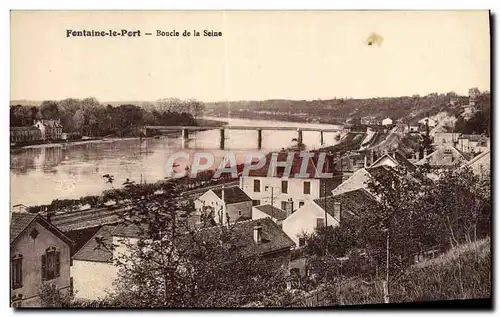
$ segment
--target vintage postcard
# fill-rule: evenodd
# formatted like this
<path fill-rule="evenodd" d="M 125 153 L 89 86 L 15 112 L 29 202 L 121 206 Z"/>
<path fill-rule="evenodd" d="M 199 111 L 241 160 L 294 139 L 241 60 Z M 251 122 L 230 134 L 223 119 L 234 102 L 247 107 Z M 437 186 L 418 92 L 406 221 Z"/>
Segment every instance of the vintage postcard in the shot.
<path fill-rule="evenodd" d="M 10 172 L 10 302 L 12 307 L 206 308 L 259 307 L 366 307 L 371 304 L 393 307 L 440 305 L 459 306 L 471 299 L 476 307 L 491 307 L 491 176 L 490 11 L 42 11 L 11 11 Z"/>

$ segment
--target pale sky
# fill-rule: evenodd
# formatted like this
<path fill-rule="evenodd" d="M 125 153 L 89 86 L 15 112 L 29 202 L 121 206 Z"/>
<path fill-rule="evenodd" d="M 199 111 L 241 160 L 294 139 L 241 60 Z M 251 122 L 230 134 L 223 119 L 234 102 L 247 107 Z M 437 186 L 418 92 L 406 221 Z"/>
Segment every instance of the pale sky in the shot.
<path fill-rule="evenodd" d="M 465 95 L 470 87 L 489 90 L 490 82 L 490 50 L 489 17 L 487 11 L 392 11 L 388 12 L 376 11 L 299 11 L 161 12 L 125 12 L 113 11 L 91 12 L 37 11 L 25 12 L 11 12 L 11 99 L 49 100 L 54 99 L 95 97 L 102 101 L 153 100 L 170 97 L 198 99 L 204 101 L 286 99 L 327 99 L 337 97 L 350 97 L 354 98 L 411 95 L 453 91 Z M 81 30 L 122 30 L 120 29 L 141 30 L 141 38 L 66 38 L 66 29 Z M 222 37 L 209 38 L 205 37 L 172 38 L 155 36 L 157 29 L 168 31 L 216 30 L 223 33 Z M 382 46 L 367 46 L 365 40 L 373 31 L 383 37 Z M 145 36 L 144 32 L 151 32 L 154 36 Z"/>

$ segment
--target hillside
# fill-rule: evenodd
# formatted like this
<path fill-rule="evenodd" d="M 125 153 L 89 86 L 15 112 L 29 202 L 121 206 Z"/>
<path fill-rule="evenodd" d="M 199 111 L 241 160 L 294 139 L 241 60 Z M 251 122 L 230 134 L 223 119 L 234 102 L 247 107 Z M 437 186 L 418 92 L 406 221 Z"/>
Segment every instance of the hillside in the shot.
<path fill-rule="evenodd" d="M 315 122 L 336 124 L 343 123 L 350 119 L 357 118 L 362 118 L 366 121 L 374 123 L 388 117 L 405 123 L 414 124 L 423 117 L 436 115 L 442 112 L 447 113 L 451 116 L 460 116 L 469 102 L 469 96 L 459 96 L 451 92 L 446 94 L 439 94 L 435 93 L 424 96 L 383 97 L 379 98 L 355 99 L 305 100 L 286 100 L 244 101 L 216 102 L 206 103 L 207 109 L 206 113 L 213 116 L 266 119 L 283 120 L 303 122 Z M 486 97 L 479 100 L 482 105 L 490 102 L 489 92 L 480 95 Z"/>

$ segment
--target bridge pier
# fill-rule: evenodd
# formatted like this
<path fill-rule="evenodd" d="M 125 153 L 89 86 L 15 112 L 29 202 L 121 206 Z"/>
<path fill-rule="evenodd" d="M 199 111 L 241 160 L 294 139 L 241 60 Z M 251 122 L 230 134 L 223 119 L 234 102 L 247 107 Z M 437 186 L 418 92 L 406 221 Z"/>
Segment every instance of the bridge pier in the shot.
<path fill-rule="evenodd" d="M 188 140 L 189 138 L 189 130 L 185 128 L 183 129 L 182 130 L 182 136 L 184 140 Z"/>
<path fill-rule="evenodd" d="M 262 129 L 259 129 L 257 130 L 258 134 L 258 149 L 260 150 L 262 147 Z"/>
<path fill-rule="evenodd" d="M 223 129 L 220 129 L 220 149 L 223 150 L 224 150 L 225 140 L 225 129 L 221 128 Z"/>
<path fill-rule="evenodd" d="M 324 143 L 324 137 L 323 130 L 320 130 L 320 140 L 322 146 Z"/>
<path fill-rule="evenodd" d="M 303 131 L 301 129 L 297 129 L 298 134 L 298 138 L 297 138 L 299 146 L 300 145 L 304 144 L 303 143 Z"/>

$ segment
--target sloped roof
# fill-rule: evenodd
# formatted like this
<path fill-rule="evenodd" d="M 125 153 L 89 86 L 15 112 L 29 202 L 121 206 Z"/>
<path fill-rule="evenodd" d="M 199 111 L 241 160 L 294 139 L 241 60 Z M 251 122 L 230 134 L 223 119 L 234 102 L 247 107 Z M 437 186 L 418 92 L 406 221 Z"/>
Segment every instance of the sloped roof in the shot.
<path fill-rule="evenodd" d="M 246 201 L 250 201 L 252 200 L 242 189 L 237 186 L 232 186 L 230 187 L 224 187 L 224 199 L 225 203 L 230 204 L 242 202 Z M 212 190 L 218 197 L 222 199 L 222 188 L 217 188 L 219 189 L 212 189 Z"/>
<path fill-rule="evenodd" d="M 482 159 L 486 156 L 489 156 L 490 154 L 490 149 L 479 154 L 475 157 L 470 160 L 470 161 L 466 164 L 470 166 L 472 165 L 476 162 Z"/>
<path fill-rule="evenodd" d="M 295 243 L 269 218 L 250 220 L 235 223 L 231 227 L 232 236 L 237 246 L 241 248 L 241 251 L 244 256 L 264 255 L 278 251 L 290 249 Z M 104 243 L 111 243 L 113 235 L 123 237 L 128 235 L 133 237 L 139 230 L 134 226 L 128 226 L 120 225 L 115 227 L 111 226 L 105 226 L 94 235 L 72 258 L 75 260 L 112 263 L 112 252 L 101 249 L 96 249 L 97 245 L 96 237 L 104 238 Z M 219 226 L 212 227 L 201 229 L 195 232 L 196 238 L 202 240 L 218 239 L 225 227 Z M 253 238 L 253 230 L 256 225 L 262 226 L 262 243 L 256 244 Z M 179 238 L 180 247 L 190 248 L 190 240 L 186 234 L 186 239 Z"/>
<path fill-rule="evenodd" d="M 397 164 L 398 165 L 410 170 L 414 170 L 417 168 L 412 163 L 408 161 L 408 159 L 398 151 L 394 151 L 394 152 L 384 154 L 384 155 L 379 158 L 369 166 L 373 167 L 380 162 L 383 158 L 387 157 Z"/>
<path fill-rule="evenodd" d="M 289 154 L 293 155 L 293 156 L 289 177 L 291 178 L 295 177 L 295 175 L 300 173 L 303 157 L 300 156 L 300 152 L 293 152 L 281 151 L 277 153 L 277 162 L 286 162 Z M 308 178 L 316 178 L 316 172 L 318 169 L 319 152 L 310 152 L 314 154 L 312 157 L 303 159 L 308 159 L 306 171 L 306 174 L 308 174 Z M 265 158 L 266 160 L 264 166 L 256 170 L 249 170 L 249 176 L 266 177 L 268 176 L 269 169 L 272 159 L 272 153 L 268 153 Z M 327 156 L 325 156 L 325 161 L 320 172 L 324 173 L 331 172 L 333 167 L 330 167 L 329 160 Z M 280 178 L 284 176 L 284 171 L 278 167 L 274 173 L 274 177 Z"/>
<path fill-rule="evenodd" d="M 459 136 L 459 139 L 467 139 L 474 142 L 477 142 L 481 140 L 483 136 L 479 134 L 463 134 Z"/>
<path fill-rule="evenodd" d="M 454 146 L 448 145 L 441 145 L 433 152 L 429 154 L 417 162 L 416 161 L 416 165 L 420 165 L 428 163 L 430 158 L 441 154 L 446 150 L 451 150 L 453 155 L 454 152 L 455 157 L 459 158 L 465 161 L 469 161 L 471 159 L 471 155 L 467 153 L 465 153 L 461 151 Z M 443 165 L 447 165 L 445 164 L 440 164 L 440 162 L 436 162 L 438 163 L 433 163 L 432 165 L 438 166 Z"/>
<path fill-rule="evenodd" d="M 46 126 L 52 128 L 61 128 L 62 126 L 58 120 L 42 120 L 42 123 Z"/>
<path fill-rule="evenodd" d="M 115 228 L 114 226 L 103 226 L 76 254 L 71 257 L 75 260 L 87 261 L 98 262 L 111 263 L 113 256 L 111 251 L 107 249 L 103 248 L 98 248 L 98 244 L 96 240 L 96 237 L 102 238 L 105 244 L 112 244 L 112 233 Z"/>
<path fill-rule="evenodd" d="M 105 225 L 109 225 L 118 223 L 122 221 L 120 214 L 127 210 L 127 206 L 123 208 L 112 209 L 104 208 L 95 208 L 86 210 L 67 213 L 53 216 L 51 220 L 54 225 L 64 232 L 69 231 L 102 226 Z"/>
<path fill-rule="evenodd" d="M 295 244 L 277 224 L 269 218 L 260 219 L 238 222 L 231 226 L 232 237 L 237 244 L 241 249 L 242 255 L 247 256 L 264 255 L 278 251 L 290 249 Z M 220 233 L 224 230 L 222 226 L 215 226 L 206 229 L 202 229 L 196 232 L 199 238 L 206 239 L 218 239 Z M 253 240 L 253 233 L 254 227 L 260 225 L 262 228 L 262 243 L 258 244 Z"/>
<path fill-rule="evenodd" d="M 27 213 L 20 213 L 14 212 L 11 214 L 10 233 L 10 244 L 13 244 L 21 235 L 33 222 L 37 222 L 51 232 L 60 239 L 67 243 L 71 248 L 73 245 L 73 241 L 70 239 L 56 227 L 50 223 L 45 219 L 41 216 L 37 214 Z"/>
<path fill-rule="evenodd" d="M 315 199 L 314 202 L 324 210 L 326 205 L 326 211 L 331 215 L 333 215 L 334 207 L 336 203 L 340 203 L 342 207 L 342 211 L 345 212 L 346 211 L 354 215 L 359 216 L 363 214 L 366 209 L 373 205 L 376 201 L 375 197 L 363 188 L 361 188 L 351 191 L 345 192 L 336 196 L 330 196 L 325 198 Z"/>
<path fill-rule="evenodd" d="M 283 220 L 287 218 L 287 212 L 280 209 L 269 204 L 268 204 L 256 206 L 253 207 L 257 209 L 274 218 L 278 220 Z"/>

